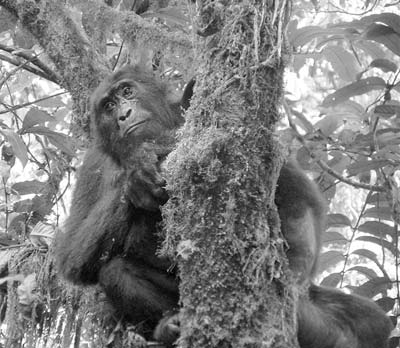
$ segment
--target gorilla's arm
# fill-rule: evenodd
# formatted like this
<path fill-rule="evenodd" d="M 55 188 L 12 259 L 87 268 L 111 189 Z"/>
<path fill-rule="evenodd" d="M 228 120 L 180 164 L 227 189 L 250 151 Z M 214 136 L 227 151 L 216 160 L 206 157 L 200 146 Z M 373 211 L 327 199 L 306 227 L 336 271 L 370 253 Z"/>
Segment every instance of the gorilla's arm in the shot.
<path fill-rule="evenodd" d="M 87 152 L 79 173 L 71 205 L 71 211 L 65 225 L 64 231 L 59 233 L 56 244 L 56 252 L 59 270 L 68 279 L 76 283 L 96 283 L 98 279 L 98 272 L 113 251 L 120 249 L 123 244 L 129 228 L 130 204 L 124 200 L 121 185 L 115 184 L 119 179 L 120 172 L 111 159 L 95 148 Z"/>
<path fill-rule="evenodd" d="M 328 348 L 388 348 L 388 340 L 392 327 L 391 321 L 381 309 L 375 303 L 368 299 L 352 294 L 346 294 L 339 290 L 332 288 L 322 287 L 311 284 L 307 295 L 299 299 L 298 314 L 298 338 L 300 347 L 315 348 L 321 347 Z"/>

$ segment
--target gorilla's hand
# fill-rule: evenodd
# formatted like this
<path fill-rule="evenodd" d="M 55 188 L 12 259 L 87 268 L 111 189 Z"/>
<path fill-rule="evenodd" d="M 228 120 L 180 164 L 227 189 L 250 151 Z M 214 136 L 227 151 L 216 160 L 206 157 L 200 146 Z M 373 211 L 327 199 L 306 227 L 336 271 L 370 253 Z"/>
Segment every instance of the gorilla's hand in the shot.
<path fill-rule="evenodd" d="M 132 165 L 127 170 L 127 178 L 124 187 L 125 196 L 129 199 L 136 208 L 141 208 L 147 210 L 158 210 L 161 205 L 165 204 L 168 199 L 168 195 L 165 189 L 166 182 L 162 176 L 160 166 L 162 159 L 166 156 L 165 152 L 169 153 L 170 149 L 163 151 L 159 149 L 149 149 L 149 146 L 143 146 L 143 151 L 137 151 L 134 158 L 132 160 Z M 140 163 L 140 165 L 135 164 Z"/>
<path fill-rule="evenodd" d="M 176 313 L 168 315 L 161 319 L 156 328 L 154 332 L 154 336 L 155 340 L 161 342 L 170 346 L 179 338 L 180 332 L 180 321 L 179 314 Z"/>

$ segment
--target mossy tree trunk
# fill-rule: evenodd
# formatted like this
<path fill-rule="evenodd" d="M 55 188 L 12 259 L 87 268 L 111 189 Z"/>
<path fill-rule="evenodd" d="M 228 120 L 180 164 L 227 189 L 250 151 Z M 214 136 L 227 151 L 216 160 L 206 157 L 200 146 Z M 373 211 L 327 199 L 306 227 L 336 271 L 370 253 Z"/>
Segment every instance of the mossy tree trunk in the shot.
<path fill-rule="evenodd" d="M 278 110 L 282 94 L 282 82 L 285 53 L 284 28 L 288 20 L 289 2 L 284 0 L 270 1 L 209 1 L 198 2 L 194 24 L 197 31 L 198 73 L 195 93 L 177 149 L 170 157 L 166 166 L 169 177 L 169 187 L 174 198 L 170 200 L 164 210 L 167 232 L 165 251 L 175 255 L 180 265 L 182 312 L 182 333 L 180 347 L 297 347 L 295 331 L 295 293 L 285 272 L 287 266 L 283 252 L 283 241 L 279 233 L 279 224 L 273 198 L 279 169 L 282 162 L 281 150 L 273 136 L 274 126 L 279 117 Z"/>
<path fill-rule="evenodd" d="M 194 21 L 197 32 L 201 35 L 196 35 L 197 77 L 196 92 L 186 124 L 182 132 L 178 149 L 170 156 L 167 166 L 171 191 L 174 197 L 164 211 L 167 232 L 166 249 L 179 257 L 183 310 L 181 347 L 295 347 L 295 296 L 285 271 L 287 267 L 283 253 L 283 241 L 279 234 L 279 225 L 273 195 L 281 160 L 280 149 L 273 137 L 273 127 L 278 118 L 278 107 L 282 92 L 282 77 L 285 57 L 284 34 L 290 0 L 260 1 L 240 0 L 197 0 L 197 12 Z M 110 68 L 105 57 L 98 53 L 104 51 L 103 43 L 95 41 L 102 30 L 112 30 L 119 33 L 124 40 L 144 42 L 156 50 L 173 52 L 173 56 L 186 58 L 191 50 L 190 39 L 180 34 L 173 33 L 128 11 L 120 12 L 107 6 L 100 0 L 82 1 L 78 12 L 82 10 L 82 18 L 91 18 L 97 29 L 89 26 L 93 36 L 86 32 L 66 6 L 69 2 L 49 0 L 0 0 L 0 5 L 16 16 L 24 26 L 38 41 L 50 59 L 54 74 L 50 77 L 70 92 L 74 100 L 76 118 L 85 125 L 87 98 L 92 88 Z M 78 321 L 70 327 L 79 328 Z M 105 342 L 108 338 L 100 337 L 99 341 Z"/>

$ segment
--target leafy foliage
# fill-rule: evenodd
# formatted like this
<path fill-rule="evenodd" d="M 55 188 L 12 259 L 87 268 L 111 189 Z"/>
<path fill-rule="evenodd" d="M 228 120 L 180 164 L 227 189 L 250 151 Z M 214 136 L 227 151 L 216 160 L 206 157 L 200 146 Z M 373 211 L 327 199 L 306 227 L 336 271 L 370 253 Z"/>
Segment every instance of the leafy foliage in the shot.
<path fill-rule="evenodd" d="M 342 21 L 339 15 L 334 23 L 322 26 L 299 26 L 297 19 L 292 22 L 289 37 L 295 51 L 292 78 L 299 79 L 308 73 L 309 84 L 307 93 L 315 93 L 316 98 L 312 101 L 320 115 L 312 114 L 302 99 L 295 100 L 289 95 L 286 104 L 290 126 L 286 134 L 299 148 L 297 158 L 303 166 L 313 171 L 331 203 L 331 211 L 336 213 L 329 215 L 320 267 L 322 284 L 331 286 L 348 287 L 352 292 L 375 299 L 387 311 L 397 316 L 397 303 L 400 296 L 396 268 L 399 262 L 398 232 L 399 212 L 400 127 L 399 112 L 400 15 L 393 13 L 385 12 L 366 16 L 350 21 Z"/>

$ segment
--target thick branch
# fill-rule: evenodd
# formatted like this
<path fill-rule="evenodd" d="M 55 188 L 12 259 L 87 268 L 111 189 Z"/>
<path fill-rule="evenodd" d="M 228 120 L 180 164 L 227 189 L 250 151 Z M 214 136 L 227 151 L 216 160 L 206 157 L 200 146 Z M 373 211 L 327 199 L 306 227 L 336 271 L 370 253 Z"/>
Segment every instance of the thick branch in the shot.
<path fill-rule="evenodd" d="M 296 341 L 294 316 L 296 295 L 284 266 L 283 240 L 279 235 L 278 217 L 273 202 L 273 194 L 282 157 L 273 135 L 274 126 L 279 117 L 279 103 L 281 99 L 284 57 L 283 30 L 287 22 L 288 3 L 284 0 L 271 2 L 223 1 L 206 0 L 196 2 L 197 15 L 194 21 L 202 36 L 197 41 L 196 87 L 190 108 L 185 116 L 186 122 L 179 135 L 181 140 L 166 162 L 168 187 L 172 197 L 163 208 L 163 216 L 167 231 L 165 250 L 177 250 L 180 273 L 180 293 L 183 306 L 181 313 L 182 332 L 179 347 L 238 347 L 296 347 Z"/>
<path fill-rule="evenodd" d="M 23 67 L 24 69 L 51 81 L 57 83 L 61 80 L 59 76 L 43 62 L 39 59 L 37 55 L 32 51 L 20 50 L 15 47 L 0 44 L 0 49 L 7 52 L 11 55 L 22 58 L 31 64 L 37 67 L 37 68 L 32 67 L 29 65 Z M 3 60 L 7 61 L 14 65 L 18 66 L 22 63 L 10 57 L 4 57 L 3 55 Z"/>
<path fill-rule="evenodd" d="M 104 61 L 87 41 L 83 32 L 71 18 L 64 8 L 64 3 L 50 0 L 40 0 L 36 1 L 24 0 L 19 1 L 9 0 L 0 0 L 0 5 L 19 18 L 24 27 L 35 37 L 46 53 L 54 64 L 56 72 L 61 76 L 60 85 L 69 91 L 74 99 L 77 113 L 82 114 L 86 111 L 87 96 L 89 93 L 88 89 L 97 84 L 99 77 L 107 70 Z"/>
<path fill-rule="evenodd" d="M 115 31 L 120 33 L 124 40 L 134 42 L 139 41 L 150 47 L 163 51 L 171 49 L 185 53 L 192 48 L 192 44 L 186 33 L 180 32 L 170 32 L 148 20 L 144 19 L 132 11 L 120 11 L 105 5 L 102 1 L 96 0 L 91 0 L 83 3 L 80 7 L 85 12 L 90 12 L 93 17 L 97 19 L 101 16 L 102 27 Z"/>

